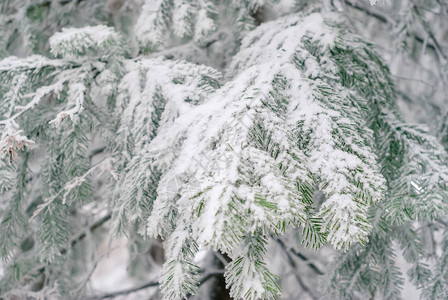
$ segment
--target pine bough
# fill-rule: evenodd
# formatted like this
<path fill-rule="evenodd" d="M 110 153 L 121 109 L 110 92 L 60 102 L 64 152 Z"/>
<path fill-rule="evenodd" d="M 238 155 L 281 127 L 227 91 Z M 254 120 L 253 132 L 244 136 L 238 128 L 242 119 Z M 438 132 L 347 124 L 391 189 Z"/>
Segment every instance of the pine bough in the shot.
<path fill-rule="evenodd" d="M 226 267 L 225 278 L 234 299 L 271 299 L 280 294 L 277 276 L 271 273 L 263 258 L 269 238 L 284 234 L 287 228 L 301 228 L 303 245 L 315 250 L 329 243 L 342 251 L 325 281 L 328 294 L 337 297 L 382 294 L 386 299 L 399 297 L 401 276 L 394 264 L 393 242 L 397 242 L 412 267 L 410 277 L 429 299 L 439 299 L 448 292 L 445 277 L 448 269 L 446 255 L 433 276 L 425 261 L 424 253 L 411 220 L 434 220 L 447 213 L 448 168 L 444 148 L 420 126 L 407 125 L 398 113 L 394 88 L 388 69 L 369 44 L 351 32 L 335 14 L 314 13 L 306 16 L 291 16 L 261 25 L 247 35 L 224 76 L 212 68 L 183 61 L 141 57 L 129 59 L 123 39 L 111 28 L 103 26 L 64 30 L 50 38 L 51 53 L 60 58 L 51 59 L 36 55 L 22 59 L 10 57 L 0 62 L 1 94 L 0 184 L 1 206 L 0 252 L 7 265 L 0 291 L 7 294 L 40 272 L 47 272 L 47 293 L 66 294 L 75 283 L 64 280 L 67 251 L 73 242 L 70 238 L 77 229 L 72 209 L 89 203 L 95 193 L 92 188 L 94 179 L 107 177 L 111 188 L 108 196 L 115 232 L 126 234 L 136 229 L 143 238 L 162 236 L 167 257 L 159 280 L 166 299 L 184 298 L 195 292 L 200 276 L 193 259 L 201 247 L 226 252 L 232 260 Z M 147 51 L 157 48 L 170 23 L 191 22 L 175 28 L 174 34 L 201 42 L 213 27 L 202 28 L 193 22 L 201 23 L 215 12 L 210 5 L 181 1 L 158 1 L 157 9 L 172 11 L 173 20 L 153 14 L 149 23 L 145 19 L 146 4 L 141 18 L 150 28 L 139 26 L 137 38 Z M 106 159 L 92 166 L 88 149 L 99 134 L 106 147 Z M 317 191 L 325 195 L 323 203 L 316 200 Z"/>

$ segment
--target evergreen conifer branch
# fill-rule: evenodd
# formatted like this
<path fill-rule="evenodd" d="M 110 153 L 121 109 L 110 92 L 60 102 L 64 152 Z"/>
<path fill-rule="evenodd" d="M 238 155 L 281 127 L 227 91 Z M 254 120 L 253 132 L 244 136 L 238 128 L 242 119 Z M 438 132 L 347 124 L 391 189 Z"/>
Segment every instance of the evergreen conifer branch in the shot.
<path fill-rule="evenodd" d="M 219 251 L 231 258 L 224 273 L 230 296 L 239 299 L 276 299 L 281 293 L 278 274 L 284 276 L 286 271 L 271 266 L 270 240 L 274 238 L 285 251 L 289 265 L 295 265 L 291 253 L 306 262 L 307 257 L 285 245 L 279 236 L 284 235 L 310 249 L 338 253 L 330 269 L 309 264 L 308 273 L 324 278 L 325 295 L 339 300 L 359 297 L 399 299 L 406 277 L 395 261 L 402 256 L 408 267 L 407 277 L 426 299 L 442 299 L 447 293 L 448 247 L 445 218 L 448 212 L 448 168 L 444 125 L 440 131 L 441 144 L 426 126 L 406 123 L 397 102 L 402 93 L 376 48 L 348 26 L 343 13 L 323 13 L 327 10 L 344 10 L 343 1 L 304 1 L 294 7 L 275 1 L 146 0 L 133 32 L 138 52 L 112 27 L 94 24 L 81 28 L 66 28 L 50 37 L 47 49 L 57 59 L 35 54 L 24 58 L 10 57 L 0 60 L 0 254 L 4 261 L 4 275 L 0 280 L 0 298 L 9 295 L 71 297 L 70 289 L 81 296 L 92 272 L 91 261 L 79 253 L 90 251 L 93 237 L 89 233 L 112 219 L 111 232 L 129 236 L 136 257 L 149 252 L 148 238 L 164 239 L 164 260 L 159 281 L 162 294 L 168 299 L 185 299 L 197 293 L 202 283 L 199 258 L 205 250 Z M 374 0 L 375 10 L 359 4 L 348 4 L 385 23 L 395 24 L 397 38 L 404 54 L 410 37 L 436 51 L 436 61 L 446 63 L 445 49 L 427 19 L 427 14 L 436 14 L 443 4 L 423 10 L 423 4 L 401 1 L 403 20 L 396 22 Z M 32 5 L 23 0 L 27 8 L 15 12 L 8 3 L 0 8 L 0 24 L 5 11 L 26 15 L 24 47 L 36 45 L 32 18 L 40 18 L 48 8 L 91 5 L 81 1 Z M 224 74 L 209 66 L 175 59 L 176 55 L 198 63 L 215 50 L 229 41 L 219 65 Z M 295 280 L 314 298 L 314 286 L 297 270 Z M 89 226 L 95 213 L 88 210 L 93 207 L 111 211 L 96 225 Z M 9 40 L 4 47 L 0 40 L 0 57 L 12 49 Z M 29 281 L 38 284 L 36 293 L 23 290 Z M 287 7 L 301 12 L 285 17 Z M 413 19 L 418 18 L 422 31 L 416 32 Z M 433 237 L 434 231 L 444 232 L 443 240 Z M 133 265 L 143 260 L 133 257 Z M 150 58 L 140 54 L 152 52 Z M 423 221 L 428 227 L 418 227 Z"/>

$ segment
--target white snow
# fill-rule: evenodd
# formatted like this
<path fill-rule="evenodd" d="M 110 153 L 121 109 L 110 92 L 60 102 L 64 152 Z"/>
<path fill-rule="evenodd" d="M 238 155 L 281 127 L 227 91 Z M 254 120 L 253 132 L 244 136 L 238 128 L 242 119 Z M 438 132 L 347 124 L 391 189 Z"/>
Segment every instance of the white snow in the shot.
<path fill-rule="evenodd" d="M 119 35 L 115 32 L 113 28 L 103 25 L 99 25 L 95 26 L 90 26 L 79 28 L 63 28 L 62 31 L 55 34 L 50 38 L 50 43 L 51 53 L 57 56 L 58 55 L 64 56 L 71 55 L 77 56 L 90 48 L 103 49 L 109 45 L 118 41 Z"/>

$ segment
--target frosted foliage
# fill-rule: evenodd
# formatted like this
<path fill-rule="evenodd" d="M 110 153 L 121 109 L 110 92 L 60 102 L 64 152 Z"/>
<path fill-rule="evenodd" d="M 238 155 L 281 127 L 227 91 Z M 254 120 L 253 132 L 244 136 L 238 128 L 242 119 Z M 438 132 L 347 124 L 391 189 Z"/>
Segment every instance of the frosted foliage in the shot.
<path fill-rule="evenodd" d="M 74 83 L 69 86 L 68 96 L 69 98 L 69 104 L 73 104 L 74 107 L 66 111 L 61 112 L 57 114 L 56 118 L 50 121 L 49 123 L 58 126 L 64 121 L 67 117 L 74 121 L 75 115 L 80 113 L 83 109 L 85 86 L 81 83 Z"/>
<path fill-rule="evenodd" d="M 50 46 L 52 54 L 64 56 L 71 56 L 69 55 L 78 56 L 84 55 L 90 51 L 103 51 L 117 43 L 119 38 L 118 35 L 113 28 L 102 25 L 95 26 L 80 28 L 64 28 L 61 32 L 57 33 L 50 38 Z"/>
<path fill-rule="evenodd" d="M 163 104 L 163 110 L 168 112 L 161 118 L 160 122 L 164 124 L 170 125 L 178 115 L 185 115 L 192 105 L 199 102 L 209 93 L 214 90 L 214 85 L 221 75 L 211 68 L 205 67 L 201 67 L 186 63 L 165 61 L 161 59 L 155 59 L 153 60 L 147 60 L 134 64 L 130 64 L 128 68 L 134 70 L 125 75 L 119 87 L 121 91 L 117 103 L 119 109 L 124 109 L 123 120 L 122 122 L 124 126 L 120 128 L 119 133 L 123 133 L 123 140 L 127 139 L 129 134 L 133 135 L 134 140 L 138 143 L 136 149 L 144 149 L 144 144 L 149 142 L 142 137 L 147 136 L 156 135 L 152 131 L 157 129 L 158 124 L 154 124 L 152 129 L 144 116 L 149 116 L 154 113 L 156 97 L 159 97 L 171 100 Z M 149 99 L 149 103 L 145 103 L 145 99 Z M 211 81 L 209 84 L 207 80 Z"/>
<path fill-rule="evenodd" d="M 342 146 L 341 141 L 352 144 L 354 140 L 360 141 L 355 145 L 372 145 L 373 138 L 369 129 L 362 126 L 362 111 L 357 112 L 356 117 L 347 113 L 344 107 L 350 104 L 350 91 L 344 91 L 343 86 L 330 88 L 323 82 L 312 82 L 306 79 L 310 76 L 314 78 L 325 72 L 338 70 L 327 56 L 320 59 L 327 61 L 322 71 L 315 58 L 307 51 L 297 47 L 297 40 L 304 39 L 310 40 L 317 39 L 324 52 L 329 50 L 335 38 L 323 23 L 319 14 L 308 16 L 303 26 L 293 26 L 299 22 L 293 18 L 285 20 L 282 25 L 287 29 L 281 35 L 272 27 L 262 26 L 245 39 L 244 49 L 236 57 L 231 66 L 235 73 L 254 64 L 271 61 L 263 68 L 281 73 L 291 82 L 291 95 L 302 95 L 290 99 L 287 123 L 297 126 L 294 132 L 297 136 L 306 136 L 306 145 L 302 148 L 307 155 L 307 168 L 325 184 L 323 190 L 330 198 L 321 207 L 321 215 L 333 211 L 325 223 L 323 229 L 336 228 L 340 226 L 338 219 L 345 219 L 349 216 L 358 215 L 365 221 L 370 199 L 381 200 L 384 187 L 384 180 L 380 174 L 372 148 L 368 147 L 356 147 L 347 152 Z M 343 222 L 347 228 L 340 227 L 339 231 L 330 233 L 329 238 L 338 248 L 350 244 L 350 240 L 357 236 L 362 240 L 366 240 L 369 226 L 365 223 L 349 224 Z M 305 67 L 301 74 L 294 64 L 298 59 Z M 276 51 L 280 46 L 283 51 L 281 56 Z M 367 194 L 365 200 L 358 197 L 362 194 Z M 357 176 L 354 170 L 360 171 Z M 349 237 L 344 237 L 346 231 Z"/>
<path fill-rule="evenodd" d="M 222 250 L 237 258 L 238 248 L 248 234 L 252 234 L 261 228 L 281 233 L 283 222 L 308 226 L 317 218 L 320 227 L 313 228 L 337 248 L 347 249 L 356 242 L 367 243 L 371 226 L 368 221 L 369 206 L 385 198 L 386 182 L 380 171 L 374 145 L 376 141 L 369 126 L 372 105 L 361 91 L 347 87 L 339 80 L 340 62 L 333 49 L 340 43 L 348 43 L 333 33 L 338 20 L 331 14 L 325 22 L 321 14 L 313 14 L 303 19 L 291 17 L 258 27 L 243 41 L 241 50 L 229 67 L 234 78 L 198 107 L 175 121 L 176 127 L 165 133 L 163 128 L 151 143 L 162 153 L 178 148 L 179 137 L 184 136 L 180 150 L 174 160 L 162 165 L 154 163 L 162 172 L 158 193 L 148 224 L 148 234 L 164 236 L 172 230 L 177 231 L 178 221 L 172 221 L 188 200 L 193 211 L 184 221 L 191 226 L 191 235 L 199 244 Z M 254 278 L 252 283 L 244 283 L 239 271 L 231 268 L 228 274 L 234 296 L 239 297 L 244 292 L 251 297 L 264 297 L 271 292 L 266 281 L 272 274 Z M 317 185 L 327 198 L 314 215 L 309 213 L 308 206 L 311 200 L 293 188 L 296 184 L 307 186 Z M 186 191 L 193 179 L 198 180 L 197 194 L 189 198 Z M 166 183 L 177 174 L 181 174 L 180 183 L 167 192 Z M 243 269 L 251 270 L 252 263 L 243 259 L 240 263 Z M 298 146 L 293 152 L 294 145 L 288 145 L 289 139 L 299 141 Z M 176 145 L 164 136 L 169 134 L 176 136 Z M 298 167 L 289 169 L 280 166 L 288 166 L 291 161 Z M 273 148 L 279 149 L 280 155 Z"/>
<path fill-rule="evenodd" d="M 447 294 L 448 254 L 448 117 L 445 103 L 448 88 L 446 28 L 447 4 L 443 1 L 420 1 L 210 0 L 153 0 L 43 1 L 19 0 L 0 3 L 0 27 L 5 32 L 0 38 L 0 286 L 0 299 L 103 299 L 107 298 L 210 299 L 216 295 L 236 299 L 410 299 L 409 293 L 427 299 L 445 299 Z"/>
<path fill-rule="evenodd" d="M 263 247 L 266 242 L 259 230 L 252 235 L 247 236 L 239 249 L 235 251 L 235 257 L 233 261 L 226 266 L 226 271 L 227 281 L 230 288 L 230 295 L 235 298 L 240 298 L 242 297 L 253 300 L 263 298 L 268 299 L 275 298 L 280 292 L 279 286 L 277 284 L 278 277 L 270 273 L 266 267 L 266 265 L 263 261 L 262 254 L 267 250 Z M 244 276 L 239 275 L 244 273 Z"/>
<path fill-rule="evenodd" d="M 213 35 L 218 29 L 218 25 L 224 25 L 222 31 L 235 36 L 239 37 L 248 31 L 254 28 L 256 16 L 263 8 L 269 9 L 268 3 L 276 1 L 242 0 L 244 1 L 227 0 L 221 1 L 199 0 L 146 0 L 142 8 L 142 12 L 137 21 L 135 29 L 135 34 L 141 48 L 145 52 L 150 52 L 169 47 L 169 45 L 178 43 L 178 40 L 191 40 L 200 47 L 207 47 L 207 40 L 213 42 Z M 224 7 L 228 10 L 224 15 L 219 15 L 218 10 Z"/>
<path fill-rule="evenodd" d="M 135 29 L 135 34 L 137 39 L 142 45 L 146 47 L 155 49 L 161 46 L 162 41 L 164 41 L 164 38 L 167 33 L 167 23 L 166 16 L 164 16 L 164 12 L 167 8 L 165 6 L 164 0 L 158 0 L 154 1 L 146 1 L 142 8 L 142 12 L 139 17 L 136 24 Z"/>
<path fill-rule="evenodd" d="M 173 20 L 174 28 L 173 32 L 176 36 L 181 37 L 188 37 L 192 35 L 193 31 L 191 19 L 195 16 L 194 15 L 193 7 L 188 3 L 191 1 L 178 0 L 174 0 L 173 16 Z"/>
<path fill-rule="evenodd" d="M 23 59 L 12 56 L 6 58 L 0 61 L 0 71 L 2 75 L 6 75 L 23 72 L 23 71 L 36 72 L 36 73 L 40 71 L 44 68 L 61 68 L 68 64 L 63 61 L 55 61 L 39 55 L 34 55 Z"/>
<path fill-rule="evenodd" d="M 308 74 L 322 72 L 311 54 L 306 52 L 302 43 L 305 38 L 317 41 L 327 55 L 335 37 L 320 15 L 316 14 L 303 19 L 289 17 L 270 26 L 261 26 L 244 40 L 242 49 L 232 65 L 235 77 L 202 104 L 177 119 L 169 131 L 162 127 L 148 147 L 157 149 L 156 153 L 165 154 L 171 149 L 180 149 L 168 163 L 156 157 L 153 169 L 163 170 L 152 212 L 149 217 L 148 234 L 165 236 L 172 230 L 177 231 L 178 221 L 171 221 L 181 211 L 185 222 L 191 226 L 190 235 L 200 244 L 224 251 L 233 255 L 247 234 L 254 233 L 262 228 L 281 233 L 283 222 L 299 226 L 314 216 L 306 213 L 311 199 L 297 191 L 296 185 L 311 186 L 313 177 L 328 197 L 315 216 L 323 222 L 319 234 L 326 235 L 336 248 L 348 248 L 351 243 L 366 242 L 370 226 L 367 221 L 367 210 L 373 201 L 381 200 L 385 182 L 379 171 L 372 147 L 373 138 L 362 117 L 363 111 L 348 115 L 343 109 L 351 102 L 351 91 L 340 86 L 328 87 L 324 82 L 312 83 Z M 254 290 L 253 298 L 269 294 L 264 283 L 244 290 Z M 310 60 L 314 69 L 301 69 L 296 63 L 297 58 Z M 167 182 L 178 174 L 183 174 L 180 178 L 181 183 L 166 191 Z M 196 194 L 189 198 L 186 191 L 193 180 L 199 180 Z M 182 208 L 186 204 L 192 208 L 192 214 L 185 216 Z M 348 150 L 342 145 L 356 141 L 356 146 Z M 298 147 L 292 142 L 300 136 L 303 142 Z M 284 46 L 285 54 L 277 54 L 278 45 Z M 243 268 L 248 268 L 252 263 L 242 260 Z M 234 295 L 242 295 L 238 287 Z M 257 279 L 263 281 L 273 274 Z M 170 135 L 176 139 L 165 138 Z"/>
<path fill-rule="evenodd" d="M 34 141 L 30 140 L 25 136 L 23 134 L 23 130 L 20 130 L 18 124 L 13 121 L 9 121 L 3 126 L 5 127 L 0 138 L 0 153 L 4 156 L 8 156 L 11 163 L 16 156 L 18 150 L 24 150 L 24 147 L 28 147 L 34 143 Z"/>
<path fill-rule="evenodd" d="M 220 73 L 208 67 L 194 65 L 189 63 L 168 61 L 161 59 L 152 59 L 134 63 L 130 63 L 126 66 L 130 71 L 123 78 L 118 87 L 117 110 L 122 111 L 120 126 L 118 130 L 117 147 L 123 162 L 128 162 L 126 166 L 130 176 L 123 177 L 116 189 L 117 199 L 122 199 L 116 210 L 120 217 L 116 225 L 118 229 L 125 224 L 123 217 L 132 221 L 141 220 L 151 212 L 152 202 L 157 195 L 153 185 L 157 186 L 159 174 L 156 167 L 151 166 L 155 160 L 154 153 L 159 153 L 168 157 L 159 159 L 160 165 L 159 169 L 163 169 L 165 164 L 169 164 L 171 159 L 169 155 L 175 154 L 175 147 L 165 152 L 158 152 L 157 145 L 154 145 L 152 139 L 161 136 L 159 132 L 163 129 L 168 130 L 174 130 L 176 119 L 189 114 L 193 107 L 199 103 L 219 85 Z M 173 138 L 166 134 L 163 139 Z"/>
<path fill-rule="evenodd" d="M 136 37 L 142 47 L 152 51 L 164 46 L 169 41 L 168 30 L 169 26 L 173 28 L 172 32 L 176 38 L 191 38 L 198 43 L 202 43 L 206 37 L 216 30 L 215 6 L 212 1 L 202 0 L 187 1 L 183 0 L 176 0 L 172 1 L 163 0 L 159 1 L 146 1 L 143 7 L 143 11 L 137 22 L 136 29 Z"/>

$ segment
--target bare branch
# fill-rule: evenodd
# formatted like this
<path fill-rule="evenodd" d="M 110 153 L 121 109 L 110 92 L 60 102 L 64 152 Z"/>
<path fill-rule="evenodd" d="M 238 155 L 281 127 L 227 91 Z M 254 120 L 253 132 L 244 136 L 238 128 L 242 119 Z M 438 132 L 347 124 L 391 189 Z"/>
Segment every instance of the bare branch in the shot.
<path fill-rule="evenodd" d="M 371 10 L 363 6 L 353 2 L 349 0 L 344 0 L 344 3 L 348 6 L 353 8 L 369 16 L 373 17 L 379 21 L 384 24 L 392 24 L 392 22 L 389 18 L 382 14 L 376 11 Z M 436 40 L 436 46 L 432 43 L 427 43 L 425 47 L 429 48 L 437 54 L 439 51 L 440 47 Z M 415 33 L 413 33 L 413 38 L 418 42 L 422 44 L 425 44 L 425 39 L 419 36 Z M 434 41 L 432 37 L 430 35 L 430 39 Z"/>
<path fill-rule="evenodd" d="M 132 288 L 119 291 L 102 295 L 98 296 L 95 296 L 87 298 L 89 300 L 99 300 L 117 297 L 117 296 L 126 295 L 137 292 L 141 290 L 147 289 L 147 288 L 156 286 L 160 285 L 158 281 L 152 281 L 142 285 Z"/>
<path fill-rule="evenodd" d="M 293 254 L 300 259 L 306 262 L 307 265 L 318 275 L 324 275 L 324 271 L 323 273 L 314 263 L 310 262 L 308 258 L 302 254 L 291 248 L 287 248 L 283 241 L 281 239 L 277 238 L 275 240 L 280 246 L 283 250 L 289 252 Z"/>
<path fill-rule="evenodd" d="M 293 272 L 297 281 L 303 290 L 305 292 L 313 299 L 318 299 L 318 298 L 310 289 L 304 282 L 301 277 L 297 270 L 298 270 L 296 263 L 292 257 L 290 251 L 286 248 L 284 242 L 279 239 L 275 239 L 277 242 L 281 247 L 285 254 L 286 254 L 289 265 L 290 265 Z"/>

